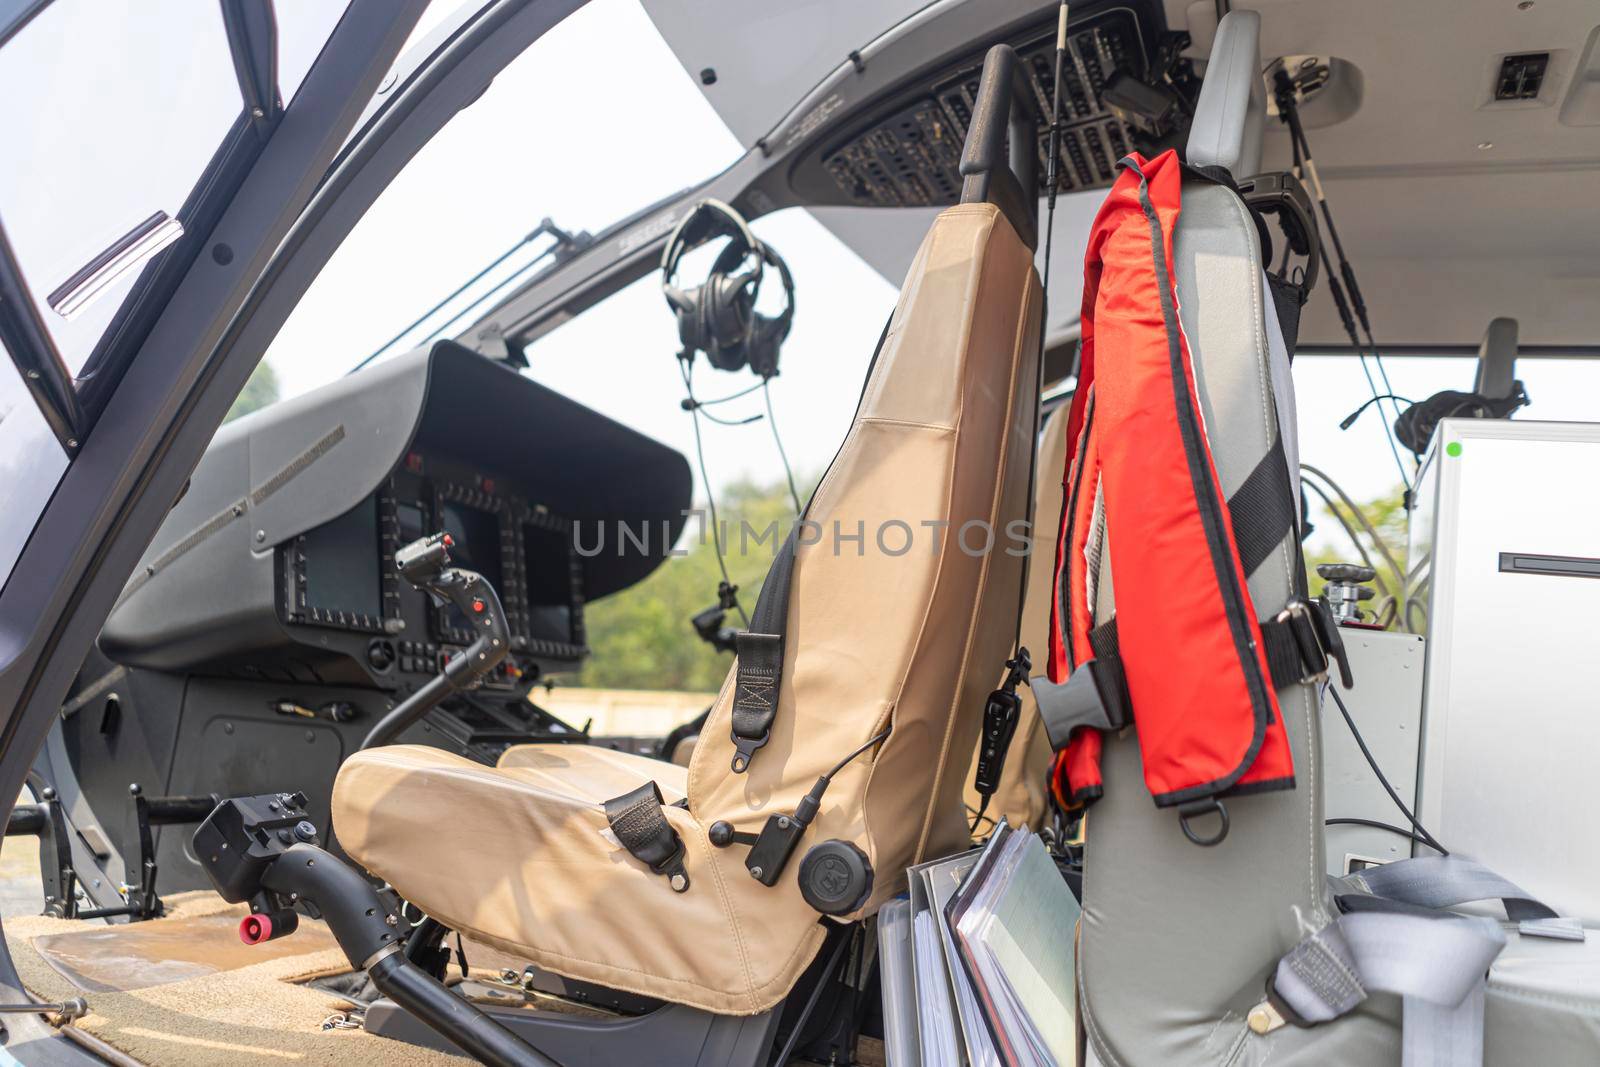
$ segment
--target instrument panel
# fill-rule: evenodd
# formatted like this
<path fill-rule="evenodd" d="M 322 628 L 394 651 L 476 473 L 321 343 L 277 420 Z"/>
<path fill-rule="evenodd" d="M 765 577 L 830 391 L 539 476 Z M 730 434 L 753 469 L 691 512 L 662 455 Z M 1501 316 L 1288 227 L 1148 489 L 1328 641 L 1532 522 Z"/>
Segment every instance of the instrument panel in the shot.
<path fill-rule="evenodd" d="M 587 654 L 583 617 L 585 590 L 570 519 L 557 514 L 514 485 L 446 458 L 412 450 L 379 489 L 342 515 L 293 538 L 281 548 L 280 616 L 287 626 L 317 628 L 368 640 L 354 651 L 380 685 L 408 676 L 436 674 L 443 662 L 473 640 L 472 626 L 453 605 L 441 605 L 400 579 L 393 562 L 396 549 L 428 534 L 441 531 L 451 534 L 453 565 L 480 573 L 500 595 L 512 636 L 512 653 L 485 685 L 510 689 L 549 673 L 576 667 Z M 349 646 L 348 637 L 334 643 Z"/>

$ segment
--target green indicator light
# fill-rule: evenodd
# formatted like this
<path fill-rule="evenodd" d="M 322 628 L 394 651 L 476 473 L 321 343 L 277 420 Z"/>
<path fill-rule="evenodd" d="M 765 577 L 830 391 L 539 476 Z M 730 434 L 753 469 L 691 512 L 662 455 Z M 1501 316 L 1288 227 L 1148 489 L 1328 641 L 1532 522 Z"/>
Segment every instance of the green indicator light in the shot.
<path fill-rule="evenodd" d="M 1445 451 L 1450 457 L 1457 457 L 1461 455 L 1462 451 L 1462 446 L 1460 442 L 1454 442 L 1447 443 Z"/>

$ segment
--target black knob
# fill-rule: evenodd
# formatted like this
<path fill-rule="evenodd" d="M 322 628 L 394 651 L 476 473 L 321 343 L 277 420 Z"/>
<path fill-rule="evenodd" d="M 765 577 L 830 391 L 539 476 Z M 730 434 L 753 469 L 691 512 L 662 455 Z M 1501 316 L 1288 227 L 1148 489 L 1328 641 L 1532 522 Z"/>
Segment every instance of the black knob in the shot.
<path fill-rule="evenodd" d="M 332 702 L 324 706 L 324 712 L 331 721 L 338 723 L 348 723 L 358 718 L 358 711 L 353 704 L 346 702 Z"/>
<path fill-rule="evenodd" d="M 395 663 L 395 653 L 393 645 L 387 640 L 374 640 L 369 645 L 367 652 L 367 657 L 369 664 L 374 670 L 382 672 L 387 670 Z"/>
<path fill-rule="evenodd" d="M 1339 563 L 1326 563 L 1317 565 L 1317 575 L 1328 581 L 1368 582 L 1374 580 L 1376 573 L 1373 568 L 1362 565 Z"/>
<path fill-rule="evenodd" d="M 302 820 L 295 825 L 294 830 L 295 835 L 302 841 L 309 843 L 314 843 L 317 838 L 317 831 L 315 826 L 310 821 Z"/>
<path fill-rule="evenodd" d="M 844 915 L 859 910 L 870 894 L 873 882 L 873 872 L 867 855 L 853 843 L 836 839 L 819 843 L 808 850 L 799 868 L 799 882 L 801 893 L 807 904 L 824 915 Z"/>
<path fill-rule="evenodd" d="M 708 830 L 708 836 L 711 843 L 716 847 L 723 848 L 731 844 L 734 839 L 734 828 L 729 822 L 719 820 L 713 823 Z"/>

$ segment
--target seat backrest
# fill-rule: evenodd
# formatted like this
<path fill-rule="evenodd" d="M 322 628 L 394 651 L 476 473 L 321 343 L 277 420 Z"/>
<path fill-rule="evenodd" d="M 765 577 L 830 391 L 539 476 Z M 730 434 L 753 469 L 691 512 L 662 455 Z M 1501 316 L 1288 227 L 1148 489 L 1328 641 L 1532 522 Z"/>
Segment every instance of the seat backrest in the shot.
<path fill-rule="evenodd" d="M 791 811 L 822 774 L 888 726 L 893 729 L 886 742 L 847 765 L 833 780 L 807 840 L 849 839 L 866 851 L 877 877 L 865 914 L 902 888 L 907 865 L 961 848 L 968 838 L 961 793 L 979 729 L 983 703 L 1011 649 L 1026 531 L 1011 525 L 1025 517 L 1042 297 L 1031 251 L 997 207 L 982 203 L 957 205 L 940 213 L 910 269 L 848 435 L 812 500 L 797 548 L 788 611 L 780 693 L 770 738 L 744 773 L 733 773 L 730 731 L 734 673 L 725 682 L 694 751 L 687 784 L 690 810 L 702 825 L 724 819 L 740 830 L 757 831 L 770 811 Z M 799 902 L 793 879 L 783 880 L 772 908 Z"/>
<path fill-rule="evenodd" d="M 1296 772 L 1294 789 L 1230 797 L 1226 802 L 1232 828 L 1220 845 L 1199 848 L 1184 837 L 1171 811 L 1156 808 L 1144 780 L 1136 726 L 1107 737 L 1102 758 L 1104 794 L 1088 813 L 1080 961 L 1080 1006 L 1096 1063 L 1108 1064 L 1214 1065 L 1218 1063 L 1387 1062 L 1394 1032 L 1364 1008 L 1317 1035 L 1313 1054 L 1308 1031 L 1286 1026 L 1264 1037 L 1247 1029 L 1246 1015 L 1262 998 L 1268 973 L 1285 952 L 1332 918 L 1324 884 L 1320 713 L 1314 686 L 1290 684 L 1277 692 Z M 1181 212 L 1173 234 L 1174 284 L 1212 455 L 1224 497 L 1231 498 L 1281 435 L 1289 471 L 1298 471 L 1297 436 L 1289 357 L 1266 284 L 1258 231 L 1243 201 L 1226 186 L 1184 177 Z M 1245 122 L 1243 76 L 1260 79 L 1256 42 L 1220 32 L 1205 78 L 1231 90 L 1211 93 L 1212 106 L 1233 108 L 1232 123 Z M 1302 565 L 1292 530 L 1247 580 L 1256 611 L 1269 618 L 1303 587 Z M 1102 552 L 1094 621 L 1107 621 L 1114 611 L 1109 552 Z M 1207 142 L 1249 143 L 1243 132 L 1219 133 L 1216 114 L 1196 114 Z M 1260 16 L 1241 10 L 1223 19 L 1239 28 L 1254 31 Z M 1254 166 L 1237 158 L 1207 160 L 1247 174 Z"/>

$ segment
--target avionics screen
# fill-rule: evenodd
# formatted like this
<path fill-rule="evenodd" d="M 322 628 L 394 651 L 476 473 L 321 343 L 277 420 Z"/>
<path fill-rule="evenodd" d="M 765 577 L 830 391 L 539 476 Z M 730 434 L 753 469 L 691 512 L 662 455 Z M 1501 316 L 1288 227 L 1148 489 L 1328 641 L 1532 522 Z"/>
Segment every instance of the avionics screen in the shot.
<path fill-rule="evenodd" d="M 442 529 L 451 536 L 454 543 L 450 550 L 451 563 L 458 568 L 477 572 L 503 597 L 499 519 L 495 514 L 452 501 L 441 501 L 439 507 L 439 522 Z M 446 625 L 453 629 L 472 630 L 473 622 L 453 605 L 448 611 Z"/>
<path fill-rule="evenodd" d="M 376 498 L 370 497 L 350 511 L 306 534 L 304 544 L 306 606 L 317 611 L 369 616 L 376 620 L 382 616 L 380 565 L 381 554 L 379 541 Z"/>
<path fill-rule="evenodd" d="M 427 535 L 425 512 L 418 504 L 396 504 L 399 544 L 403 547 Z"/>
<path fill-rule="evenodd" d="M 573 622 L 570 536 L 564 531 L 529 524 L 523 526 L 527 595 L 528 636 L 532 639 L 576 644 Z"/>

